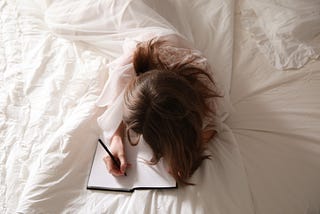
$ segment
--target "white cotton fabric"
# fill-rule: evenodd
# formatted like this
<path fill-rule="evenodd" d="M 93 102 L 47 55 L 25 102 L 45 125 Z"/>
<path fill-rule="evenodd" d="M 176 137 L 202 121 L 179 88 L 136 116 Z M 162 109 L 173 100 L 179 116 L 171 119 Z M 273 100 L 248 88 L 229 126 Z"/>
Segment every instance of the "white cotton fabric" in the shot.
<path fill-rule="evenodd" d="M 243 18 L 243 26 L 250 32 L 261 52 L 265 54 L 270 63 L 278 69 L 284 70 L 289 69 L 297 69 L 302 67 L 310 60 L 319 58 L 320 52 L 320 0 L 307 0 L 303 1 L 299 0 L 273 0 L 269 1 L 259 0 L 247 0 L 246 5 L 242 8 Z"/>
<path fill-rule="evenodd" d="M 221 91 L 225 96 L 221 101 L 228 98 L 231 74 L 231 64 L 221 62 L 232 59 L 232 2 L 209 2 L 210 8 L 216 8 L 209 13 L 201 29 L 211 34 L 193 34 L 190 30 L 199 26 L 199 22 L 184 22 L 186 18 L 190 19 L 190 11 L 201 15 L 208 5 L 189 4 L 182 7 L 178 4 L 172 5 L 154 1 L 146 2 L 138 1 L 29 1 L 4 1 L 1 6 L 1 20 L 7 20 L 1 23 L 1 39 L 8 42 L 2 42 L 1 59 L 5 66 L 2 67 L 1 109 L 3 121 L 1 128 L 1 155 L 1 193 L 6 197 L 1 197 L 1 213 L 68 213 L 143 212 L 147 213 L 158 212 L 198 212 L 202 213 L 212 210 L 230 210 L 241 209 L 250 212 L 251 203 L 242 166 L 232 164 L 235 160 L 225 160 L 222 170 L 234 175 L 227 178 L 221 173 L 215 175 L 216 184 L 204 185 L 212 179 L 201 182 L 202 177 L 208 177 L 219 166 L 203 165 L 203 173 L 194 177 L 198 188 L 183 188 L 171 191 L 138 191 L 130 195 L 121 193 L 93 191 L 86 190 L 86 184 L 96 144 L 101 131 L 96 119 L 102 115 L 105 109 L 96 107 L 96 101 L 109 77 L 109 70 L 107 64 L 123 54 L 122 46 L 125 40 L 143 34 L 160 32 L 164 34 L 177 33 L 195 44 L 207 57 L 216 52 L 211 47 L 218 47 L 222 50 L 218 56 L 207 58 L 211 65 L 215 65 L 213 71 Z M 212 26 L 210 17 L 215 13 L 222 13 L 226 15 L 223 22 Z M 174 28 L 167 20 L 172 20 L 172 13 L 165 15 L 158 15 L 169 9 L 176 8 Z M 233 200 L 240 197 L 240 201 L 226 207 L 218 201 Z M 224 121 L 228 113 L 227 108 L 221 108 L 219 120 Z M 208 187 L 216 189 L 217 195 L 213 206 L 211 194 L 214 190 L 207 191 Z M 239 152 L 235 149 L 226 152 L 232 157 L 239 158 Z M 220 186 L 234 186 L 233 190 L 226 191 Z M 215 27 L 218 28 L 221 36 L 214 36 Z M 228 132 L 227 127 L 223 126 L 221 133 Z M 231 178 L 241 174 L 235 183 Z M 177 22 L 189 24 L 183 26 Z M 232 142 L 232 137 L 225 136 Z"/>
<path fill-rule="evenodd" d="M 320 100 L 318 99 L 320 87 L 320 61 L 310 62 L 301 69 L 288 71 L 280 71 L 274 68 L 259 50 L 248 32 L 244 30 L 241 24 L 242 20 L 240 12 L 241 6 L 236 14 L 234 53 L 231 99 L 235 111 L 228 118 L 227 123 L 233 132 L 239 146 L 246 170 L 256 213 L 263 214 L 275 213 L 279 214 L 283 213 L 298 214 L 304 213 L 311 214 L 320 212 L 320 187 L 317 183 L 320 179 Z"/>
<path fill-rule="evenodd" d="M 318 97 L 320 89 L 319 60 L 311 61 L 296 71 L 277 71 L 257 47 L 253 38 L 243 29 L 243 8 L 242 1 L 222 0 L 201 0 L 197 1 L 135 0 L 98 1 L 94 0 L 49 0 L 45 1 L 29 0 L 0 0 L 0 213 L 185 213 L 216 213 L 265 214 L 274 213 L 307 214 L 320 213 L 320 196 L 319 183 L 320 177 L 319 132 L 320 105 Z M 135 37 L 141 32 L 177 33 L 193 43 L 204 55 L 212 68 L 214 77 L 224 97 L 219 102 L 218 117 L 221 123 L 221 129 L 214 141 L 210 142 L 208 151 L 212 156 L 195 173 L 191 179 L 196 185 L 170 190 L 149 190 L 126 193 L 87 190 L 86 185 L 94 153 L 101 130 L 96 120 L 106 110 L 96 106 L 96 102 L 111 74 L 107 65 L 124 53 L 123 46 L 125 40 Z"/>

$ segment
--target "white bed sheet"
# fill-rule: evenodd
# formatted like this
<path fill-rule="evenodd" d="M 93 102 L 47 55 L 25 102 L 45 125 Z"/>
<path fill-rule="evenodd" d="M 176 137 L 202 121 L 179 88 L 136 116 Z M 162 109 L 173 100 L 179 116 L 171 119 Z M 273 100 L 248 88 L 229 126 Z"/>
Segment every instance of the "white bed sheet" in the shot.
<path fill-rule="evenodd" d="M 288 213 L 292 214 L 311 213 L 320 213 L 320 98 L 320 60 L 310 61 L 304 68 L 297 70 L 280 71 L 273 67 L 255 43 L 249 32 L 245 31 L 241 22 L 240 3 L 235 18 L 235 35 L 233 69 L 231 93 L 231 98 L 234 110 L 226 122 L 232 130 L 240 149 L 241 155 L 246 169 L 248 181 L 252 195 L 255 212 L 260 214 L 275 213 Z"/>
<path fill-rule="evenodd" d="M 319 213 L 320 190 L 317 182 L 320 178 L 319 120 L 320 116 L 319 84 L 320 78 L 319 61 L 311 62 L 302 70 L 292 71 L 277 71 L 269 65 L 247 33 L 241 30 L 240 14 L 234 17 L 234 1 L 214 0 L 189 1 L 187 5 L 181 1 L 128 1 L 124 4 L 120 1 L 9 1 L 1 0 L 0 5 L 1 16 L 0 53 L 0 207 L 0 213 L 200 213 L 244 213 Z M 140 32 L 159 30 L 159 28 L 177 31 L 190 40 L 207 56 L 210 63 L 214 68 L 215 77 L 224 96 L 220 103 L 221 130 L 209 149 L 215 158 L 204 163 L 191 179 L 198 185 L 169 190 L 147 190 L 125 193 L 86 190 L 86 183 L 97 139 L 101 132 L 95 120 L 104 111 L 95 106 L 95 101 L 108 77 L 106 66 L 108 62 L 121 54 L 121 45 L 124 39 Z M 123 7 L 122 13 L 114 20 L 107 16 Z"/>
<path fill-rule="evenodd" d="M 21 69 L 17 71 L 8 66 L 4 70 L 3 86 L 4 95 L 7 100 L 3 105 L 4 125 L 2 129 L 5 155 L 2 160 L 5 166 L 1 182 L 5 197 L 2 199 L 3 211 L 9 213 L 16 211 L 24 213 L 69 213 L 75 211 L 82 213 L 93 212 L 165 212 L 169 211 L 186 213 L 191 211 L 201 213 L 216 210 L 220 212 L 229 212 L 240 209 L 251 213 L 251 201 L 242 165 L 239 161 L 239 152 L 228 127 L 223 128 L 215 146 L 221 148 L 218 152 L 225 161 L 215 162 L 206 162 L 193 179 L 197 186 L 168 191 L 138 191 L 132 194 L 115 193 L 86 190 L 86 183 L 97 139 L 100 133 L 96 123 L 96 117 L 103 112 L 93 105 L 107 78 L 106 63 L 121 54 L 121 46 L 124 39 L 142 32 L 167 29 L 175 29 L 168 22 L 141 1 L 130 1 L 126 4 L 116 1 L 62 1 L 47 3 L 39 1 L 4 1 L 2 8 L 4 18 L 10 21 L 7 29 L 2 30 L 5 37 L 11 29 L 19 44 L 13 49 L 22 52 L 9 56 L 5 50 L 4 60 L 20 57 L 14 64 Z M 221 62 L 232 59 L 233 29 L 233 1 L 200 1 L 187 6 L 173 0 L 166 3 L 149 1 L 149 5 L 161 13 L 176 8 L 177 14 L 168 13 L 163 15 L 169 20 L 175 20 L 174 24 L 180 33 L 195 43 L 208 57 L 215 70 L 216 78 L 227 100 L 231 73 L 231 63 Z M 13 122 L 9 110 L 17 97 L 23 100 L 12 110 L 14 115 L 23 115 Z M 222 52 L 217 57 L 210 57 L 218 48 Z M 222 107 L 221 120 L 228 114 Z M 117 13 L 119 7 L 123 7 L 124 13 Z M 10 50 L 12 44 L 6 44 L 5 49 Z M 194 21 L 186 25 L 185 18 Z M 207 17 L 200 16 L 205 9 Z M 217 193 L 215 197 L 211 196 L 212 191 Z M 117 16 L 110 18 L 110 13 Z M 15 127 L 20 132 L 14 132 Z M 229 144 L 221 143 L 226 140 Z M 11 71 L 13 76 L 8 77 Z"/>

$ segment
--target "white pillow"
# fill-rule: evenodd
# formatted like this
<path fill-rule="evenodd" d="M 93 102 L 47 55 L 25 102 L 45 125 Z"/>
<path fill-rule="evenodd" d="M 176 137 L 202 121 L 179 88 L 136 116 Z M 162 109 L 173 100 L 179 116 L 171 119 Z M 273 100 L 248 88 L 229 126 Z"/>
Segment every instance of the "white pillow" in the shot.
<path fill-rule="evenodd" d="M 246 0 L 242 8 L 242 19 L 244 26 L 253 36 L 256 41 L 260 51 L 264 53 L 272 64 L 279 69 L 298 69 L 307 63 L 309 59 L 315 59 L 319 57 L 320 53 L 320 0 L 271 0 L 267 1 L 263 0 Z"/>

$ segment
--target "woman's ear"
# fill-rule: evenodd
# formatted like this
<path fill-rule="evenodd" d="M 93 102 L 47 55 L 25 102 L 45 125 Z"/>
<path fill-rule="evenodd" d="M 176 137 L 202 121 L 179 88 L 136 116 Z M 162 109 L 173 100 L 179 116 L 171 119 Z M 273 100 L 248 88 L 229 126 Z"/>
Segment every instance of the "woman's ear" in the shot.
<path fill-rule="evenodd" d="M 137 145 L 139 143 L 141 136 L 142 135 L 135 132 L 130 128 L 126 128 L 125 140 L 129 140 L 127 141 L 133 146 Z"/>

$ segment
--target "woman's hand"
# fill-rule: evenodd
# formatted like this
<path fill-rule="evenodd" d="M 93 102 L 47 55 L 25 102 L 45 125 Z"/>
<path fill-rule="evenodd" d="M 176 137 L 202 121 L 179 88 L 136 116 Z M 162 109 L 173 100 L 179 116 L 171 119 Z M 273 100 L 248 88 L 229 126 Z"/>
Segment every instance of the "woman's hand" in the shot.
<path fill-rule="evenodd" d="M 111 139 L 110 148 L 109 146 L 110 151 L 118 162 L 120 166 L 120 168 L 116 165 L 108 154 L 103 159 L 109 172 L 113 175 L 116 176 L 121 176 L 125 174 L 126 169 L 128 165 L 125 155 L 125 152 L 122 140 L 122 130 L 123 128 L 121 124 L 118 129 L 114 135 Z"/>

